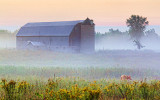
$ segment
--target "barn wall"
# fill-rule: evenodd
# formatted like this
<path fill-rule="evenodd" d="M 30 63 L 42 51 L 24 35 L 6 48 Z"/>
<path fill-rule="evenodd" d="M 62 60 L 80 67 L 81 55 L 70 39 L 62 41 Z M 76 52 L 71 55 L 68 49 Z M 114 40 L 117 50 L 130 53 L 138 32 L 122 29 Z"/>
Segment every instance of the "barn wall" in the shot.
<path fill-rule="evenodd" d="M 73 31 L 72 31 L 70 36 L 69 37 L 69 45 L 74 47 L 78 47 L 76 48 L 80 49 L 80 43 L 81 39 L 80 41 L 81 35 L 81 30 L 80 25 L 82 24 L 78 24 L 74 27 Z"/>
<path fill-rule="evenodd" d="M 46 45 L 44 46 L 47 48 L 49 48 L 57 46 L 69 46 L 69 37 L 17 37 L 16 41 L 17 39 L 16 44 L 18 49 L 23 49 L 27 48 L 26 44 L 27 46 L 27 41 L 38 42 L 40 42 Z"/>
<path fill-rule="evenodd" d="M 16 37 L 16 48 L 19 49 L 23 49 L 25 46 L 25 41 L 23 41 L 21 37 Z"/>
<path fill-rule="evenodd" d="M 50 37 L 50 40 L 49 40 L 51 44 L 51 46 L 69 46 L 69 37 Z"/>
<path fill-rule="evenodd" d="M 93 25 L 81 25 L 81 52 L 90 53 L 95 51 L 95 26 Z"/>

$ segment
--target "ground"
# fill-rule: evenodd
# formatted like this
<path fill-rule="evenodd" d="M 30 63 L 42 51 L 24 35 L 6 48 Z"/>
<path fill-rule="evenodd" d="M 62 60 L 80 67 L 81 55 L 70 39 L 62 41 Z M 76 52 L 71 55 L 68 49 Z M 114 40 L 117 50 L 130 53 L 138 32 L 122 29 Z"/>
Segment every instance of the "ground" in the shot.
<path fill-rule="evenodd" d="M 117 78 L 119 79 L 122 74 L 133 75 L 131 76 L 137 79 L 150 78 L 159 79 L 160 64 L 160 53 L 155 52 L 151 51 L 129 51 L 131 50 L 100 51 L 93 54 L 78 54 L 64 53 L 60 53 L 48 51 L 23 51 L 12 49 L 1 49 L 0 52 L 0 64 L 1 68 L 5 75 L 9 74 L 8 72 L 19 76 L 24 75 L 29 75 L 26 73 L 30 73 L 31 76 L 36 74 L 39 78 L 40 77 L 44 75 L 45 78 L 51 77 L 55 74 L 58 76 L 72 76 L 81 77 L 89 79 L 111 78 Z M 26 70 L 21 70 L 24 69 Z"/>
<path fill-rule="evenodd" d="M 24 51 L 13 49 L 0 49 L 0 99 L 3 100 L 7 99 L 11 100 L 30 99 L 42 100 L 46 99 L 51 100 L 110 100 L 130 100 L 134 99 L 149 100 L 151 99 L 158 100 L 160 99 L 160 67 L 160 53 L 155 52 L 151 51 L 138 51 L 124 50 L 100 51 L 93 54 L 80 54 L 64 53 L 60 53 L 52 51 Z M 120 80 L 121 75 L 131 75 L 132 80 Z"/>
<path fill-rule="evenodd" d="M 0 65 L 4 65 L 23 66 L 38 66 L 42 67 L 46 66 L 59 67 L 101 67 L 125 67 L 140 68 L 138 67 L 145 68 L 159 68 L 160 66 L 160 53 L 158 53 L 151 51 L 140 51 L 124 50 L 100 51 L 93 54 L 79 54 L 63 53 L 59 53 L 48 51 L 23 51 L 12 49 L 0 49 Z"/>

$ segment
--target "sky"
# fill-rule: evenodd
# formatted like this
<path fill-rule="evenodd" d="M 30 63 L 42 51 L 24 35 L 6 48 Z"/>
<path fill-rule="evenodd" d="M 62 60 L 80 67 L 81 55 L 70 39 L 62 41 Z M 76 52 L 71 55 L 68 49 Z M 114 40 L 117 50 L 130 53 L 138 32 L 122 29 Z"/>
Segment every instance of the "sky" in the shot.
<path fill-rule="evenodd" d="M 86 19 L 88 17 L 94 20 L 95 24 L 97 25 L 118 26 L 125 25 L 126 19 L 130 17 L 132 14 L 139 15 L 146 17 L 147 17 L 150 25 L 160 25 L 160 0 L 0 0 L 0 26 L 21 26 L 29 22 L 42 22 L 59 21 L 80 20 Z"/>

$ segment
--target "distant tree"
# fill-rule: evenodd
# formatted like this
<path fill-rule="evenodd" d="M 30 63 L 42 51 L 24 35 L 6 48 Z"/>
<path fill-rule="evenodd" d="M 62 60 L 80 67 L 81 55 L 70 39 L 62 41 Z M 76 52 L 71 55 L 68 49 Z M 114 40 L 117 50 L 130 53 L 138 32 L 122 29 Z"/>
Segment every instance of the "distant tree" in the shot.
<path fill-rule="evenodd" d="M 148 37 L 155 38 L 159 38 L 158 34 L 155 32 L 155 29 L 151 29 L 147 31 L 146 30 L 145 35 Z"/>
<path fill-rule="evenodd" d="M 113 35 L 121 35 L 123 33 L 117 29 L 118 30 L 115 30 L 111 28 L 111 30 L 110 28 L 108 34 Z"/>
<path fill-rule="evenodd" d="M 147 21 L 147 17 L 143 17 L 138 15 L 130 15 L 132 16 L 128 19 L 127 19 L 126 23 L 129 28 L 129 33 L 132 39 L 134 39 L 134 41 L 136 44 L 138 49 L 140 49 L 144 47 L 144 46 L 141 45 L 140 40 L 143 35 L 144 37 L 144 32 L 146 28 L 146 26 L 150 23 Z"/>
<path fill-rule="evenodd" d="M 140 45 L 142 44 L 138 41 L 134 40 L 133 42 L 135 42 L 135 46 L 136 45 L 138 49 L 140 49 L 146 46 Z"/>
<path fill-rule="evenodd" d="M 141 37 L 144 36 L 144 32 L 146 28 L 146 26 L 150 23 L 148 22 L 146 17 L 144 17 L 137 15 L 130 15 L 132 16 L 128 19 L 127 19 L 126 23 L 129 28 L 129 33 L 131 37 L 132 38 L 137 41 L 140 41 Z"/>
<path fill-rule="evenodd" d="M 110 30 L 109 28 L 109 31 L 104 33 L 98 32 L 97 31 L 95 37 L 98 38 L 102 38 L 115 36 L 119 36 L 128 35 L 128 31 L 124 32 L 121 32 L 121 31 L 117 29 L 115 30 L 111 28 Z"/>
<path fill-rule="evenodd" d="M 102 34 L 100 32 L 96 32 L 95 38 L 96 37 L 97 38 L 101 37 Z"/>

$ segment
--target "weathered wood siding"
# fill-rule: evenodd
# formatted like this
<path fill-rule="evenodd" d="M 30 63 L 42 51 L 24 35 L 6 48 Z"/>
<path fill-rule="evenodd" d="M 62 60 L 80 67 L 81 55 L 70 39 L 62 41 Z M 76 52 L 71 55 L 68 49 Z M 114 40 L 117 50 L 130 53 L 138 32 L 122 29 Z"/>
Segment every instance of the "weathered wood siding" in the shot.
<path fill-rule="evenodd" d="M 55 22 L 49 23 L 33 23 L 25 25 L 21 30 L 17 36 L 17 48 L 20 49 L 25 49 L 30 48 L 26 46 L 29 40 L 30 41 L 34 43 L 37 42 L 41 43 L 45 50 L 46 49 L 58 51 L 69 50 L 67 51 L 73 50 L 84 53 L 90 53 L 95 51 L 95 26 L 92 19 L 91 21 L 88 17 L 86 20 L 82 22 L 81 21 L 71 22 L 67 22 L 69 24 L 66 24 L 66 22 L 58 22 L 54 23 Z M 37 25 L 38 29 L 33 26 Z M 63 26 L 55 26 L 58 24 Z M 28 25 L 31 26 L 32 26 L 32 27 L 28 27 Z M 49 26 L 51 24 L 54 26 Z M 42 26 L 40 27 L 40 25 L 44 25 Z M 49 24 L 48 26 L 46 25 Z M 35 43 L 34 46 L 36 45 Z"/>
<path fill-rule="evenodd" d="M 95 26 L 93 25 L 81 25 L 81 52 L 90 53 L 95 51 Z"/>
<path fill-rule="evenodd" d="M 81 30 L 80 25 L 82 24 L 77 24 L 72 31 L 71 35 L 69 37 L 69 46 L 77 47 L 79 49 L 78 52 L 80 50 L 81 38 Z"/>
<path fill-rule="evenodd" d="M 27 44 L 27 41 L 37 42 L 41 42 L 41 43 L 45 44 L 46 47 L 50 47 L 54 46 L 52 47 L 57 46 L 69 46 L 69 37 L 17 37 L 17 43 L 16 44 L 18 49 L 25 49 Z"/>

